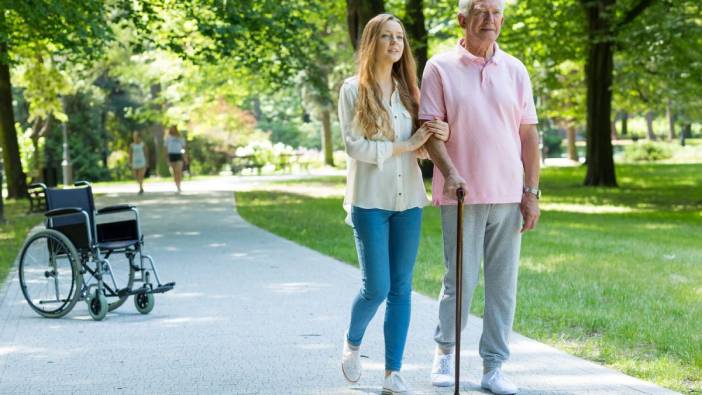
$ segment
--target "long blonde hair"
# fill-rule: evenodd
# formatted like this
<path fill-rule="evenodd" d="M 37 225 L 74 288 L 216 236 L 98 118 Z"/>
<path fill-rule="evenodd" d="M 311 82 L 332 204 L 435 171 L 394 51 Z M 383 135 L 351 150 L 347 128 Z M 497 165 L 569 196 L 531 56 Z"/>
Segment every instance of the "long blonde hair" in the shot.
<path fill-rule="evenodd" d="M 413 131 L 416 126 L 419 96 L 419 90 L 417 86 L 416 66 L 407 37 L 405 28 L 398 18 L 390 14 L 379 14 L 370 20 L 364 28 L 358 52 L 359 93 L 356 108 L 355 120 L 363 132 L 365 137 L 370 139 L 376 136 L 378 131 L 387 139 L 393 141 L 395 137 L 395 133 L 390 121 L 390 116 L 382 102 L 382 92 L 374 74 L 376 61 L 375 55 L 377 43 L 383 24 L 389 21 L 396 21 L 402 27 L 404 48 L 400 60 L 394 63 L 392 67 L 392 77 L 397 83 L 397 87 L 402 103 L 410 113 L 413 120 Z"/>

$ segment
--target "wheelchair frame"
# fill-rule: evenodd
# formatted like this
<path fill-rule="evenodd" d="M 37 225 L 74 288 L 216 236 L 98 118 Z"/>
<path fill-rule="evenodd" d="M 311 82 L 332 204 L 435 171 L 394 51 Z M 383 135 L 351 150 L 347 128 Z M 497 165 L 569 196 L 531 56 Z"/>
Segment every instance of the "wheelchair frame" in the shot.
<path fill-rule="evenodd" d="M 102 320 L 108 312 L 120 307 L 129 296 L 134 296 L 135 307 L 141 314 L 148 314 L 154 307 L 154 294 L 167 292 L 174 288 L 175 282 L 161 283 L 152 256 L 143 253 L 143 238 L 138 210 L 135 206 L 127 204 L 115 205 L 96 210 L 90 184 L 85 181 L 78 181 L 71 190 L 77 195 L 77 190 L 82 189 L 87 207 L 52 207 L 52 194 L 60 194 L 67 190 L 49 189 L 43 184 L 33 184 L 31 188 L 43 188 L 46 198 L 45 229 L 31 235 L 23 247 L 19 264 L 20 285 L 24 296 L 31 308 L 44 317 L 59 318 L 69 313 L 78 301 L 86 300 L 91 317 L 95 320 Z M 28 284 L 41 282 L 41 271 L 26 269 L 29 264 L 29 257 L 35 258 L 28 252 L 35 243 L 41 251 L 48 248 L 48 269 L 43 274 L 49 284 L 53 282 L 55 298 L 38 300 L 38 305 L 63 303 L 57 310 L 48 311 L 36 305 L 30 293 Z M 127 285 L 119 289 L 109 258 L 114 253 L 123 253 L 129 262 Z M 58 263 L 59 259 L 68 259 L 71 267 L 71 285 L 67 295 L 61 299 Z M 131 218 L 127 220 L 109 221 L 98 225 L 97 220 L 99 215 L 132 213 Z M 38 281 L 25 279 L 33 273 L 40 273 Z M 156 286 L 152 285 L 151 273 L 156 281 Z M 134 287 L 134 283 L 142 283 L 142 287 Z M 107 298 L 117 298 L 111 304 Z M 123 240 L 109 240 L 116 237 Z M 66 223 L 66 218 L 74 218 Z M 61 250 L 55 250 L 61 244 Z"/>

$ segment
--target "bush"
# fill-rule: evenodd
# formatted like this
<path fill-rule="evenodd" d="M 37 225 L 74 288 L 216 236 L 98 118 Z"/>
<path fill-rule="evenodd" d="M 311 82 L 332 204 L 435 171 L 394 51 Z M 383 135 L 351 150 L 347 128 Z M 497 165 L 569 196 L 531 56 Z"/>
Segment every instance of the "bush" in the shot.
<path fill-rule="evenodd" d="M 121 151 L 114 151 L 109 155 L 108 160 L 108 168 L 110 169 L 111 175 L 113 180 L 126 180 L 131 178 L 132 176 L 131 164 L 129 162 L 129 156 L 127 152 L 119 150 Z"/>
<path fill-rule="evenodd" d="M 551 156 L 556 156 L 562 152 L 562 147 L 561 149 L 563 138 L 555 131 L 545 131 L 543 134 L 543 144 L 546 148 L 546 152 Z"/>
<path fill-rule="evenodd" d="M 670 149 L 664 145 L 650 142 L 646 142 L 644 143 L 635 143 L 626 146 L 624 150 L 624 160 L 632 162 L 644 162 L 668 159 L 672 157 L 672 153 Z"/>
<path fill-rule="evenodd" d="M 229 154 L 226 148 L 205 136 L 197 135 L 187 142 L 188 152 L 190 163 L 190 170 L 192 174 L 211 175 L 218 174 L 225 166 L 229 164 Z"/>

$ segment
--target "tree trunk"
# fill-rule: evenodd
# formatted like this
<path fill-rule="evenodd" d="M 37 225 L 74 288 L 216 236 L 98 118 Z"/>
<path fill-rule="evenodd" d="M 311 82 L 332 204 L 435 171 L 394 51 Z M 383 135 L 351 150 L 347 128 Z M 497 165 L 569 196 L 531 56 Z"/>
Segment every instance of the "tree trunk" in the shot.
<path fill-rule="evenodd" d="M 571 124 L 566 127 L 567 141 L 568 158 L 573 161 L 578 161 L 579 159 L 576 146 L 576 132 L 574 124 Z"/>
<path fill-rule="evenodd" d="M 622 112 L 621 123 L 621 135 L 623 136 L 627 136 L 628 130 L 628 112 L 624 111 Z"/>
<path fill-rule="evenodd" d="M 156 174 L 162 177 L 170 177 L 170 172 L 166 157 L 166 149 L 164 146 L 165 130 L 164 125 L 160 123 L 157 123 L 152 126 L 152 131 L 153 135 L 155 152 L 154 153 L 154 159 L 153 163 L 155 167 L 148 166 L 155 170 Z M 161 88 L 160 84 L 153 84 L 150 88 L 152 99 L 156 99 L 160 94 Z M 162 106 L 158 104 L 158 110 L 162 110 Z"/>
<path fill-rule="evenodd" d="M 680 143 L 683 148 L 686 144 L 686 139 L 691 133 L 691 123 L 688 123 L 684 124 L 681 130 L 680 137 Z"/>
<path fill-rule="evenodd" d="M 611 113 L 614 45 L 611 33 L 612 28 L 609 14 L 615 0 L 600 0 L 595 3 L 587 3 L 586 7 L 589 40 L 585 73 L 587 88 L 587 172 L 584 184 L 588 186 L 617 186 L 613 156 L 610 123 Z"/>
<path fill-rule="evenodd" d="M 1 165 L 0 166 L 0 224 L 1 224 L 5 223 L 4 210 L 4 206 L 3 187 L 2 189 L 3 183 L 3 169 Z"/>
<path fill-rule="evenodd" d="M 50 120 L 48 118 L 45 122 L 42 118 L 37 118 L 32 126 L 32 133 L 30 137 L 32 144 L 34 155 L 34 160 L 31 164 L 32 168 L 31 171 L 33 177 L 36 176 L 34 181 L 42 179 L 41 168 L 41 156 L 39 150 L 39 140 L 41 133 L 41 131 L 45 129 Z"/>
<path fill-rule="evenodd" d="M 672 142 L 675 138 L 675 116 L 673 113 L 671 100 L 669 99 L 667 103 L 666 110 L 666 114 L 668 121 L 669 126 L 668 141 Z"/>
<path fill-rule="evenodd" d="M 333 154 L 331 119 L 330 109 L 325 109 L 322 113 L 322 124 L 323 128 L 322 135 L 322 141 L 324 156 L 324 163 L 330 166 L 334 166 Z"/>
<path fill-rule="evenodd" d="M 20 156 L 12 102 L 12 95 L 9 65 L 4 63 L 0 60 L 0 136 L 2 140 L 4 166 L 7 180 L 9 198 L 21 198 L 27 196 L 25 175 L 23 171 Z M 7 59 L 7 43 L 0 41 L 0 59 L 6 59 Z"/>
<path fill-rule="evenodd" d="M 405 9 L 406 15 L 404 23 L 411 43 L 414 56 L 416 61 L 418 76 L 420 80 L 427 60 L 428 54 L 428 35 L 425 24 L 423 0 L 406 0 Z"/>
<path fill-rule="evenodd" d="M 262 116 L 262 113 L 260 100 L 258 96 L 257 96 L 252 99 L 252 101 L 253 113 L 254 117 L 257 122 L 261 120 Z"/>
<path fill-rule="evenodd" d="M 363 29 L 368 21 L 376 15 L 385 12 L 384 0 L 347 0 L 347 24 L 350 40 L 355 52 L 358 48 L 358 44 L 361 38 Z"/>
<path fill-rule="evenodd" d="M 654 115 L 653 111 L 648 111 L 645 116 L 646 120 L 647 128 L 647 139 L 650 141 L 654 141 L 656 140 L 656 136 L 654 132 L 653 125 Z"/>

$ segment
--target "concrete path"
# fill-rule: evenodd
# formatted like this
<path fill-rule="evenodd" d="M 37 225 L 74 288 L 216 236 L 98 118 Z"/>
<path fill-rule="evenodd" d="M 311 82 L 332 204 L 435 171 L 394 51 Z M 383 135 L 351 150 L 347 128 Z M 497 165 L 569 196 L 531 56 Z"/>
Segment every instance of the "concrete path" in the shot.
<path fill-rule="evenodd" d="M 100 323 L 92 321 L 83 302 L 63 319 L 52 320 L 39 317 L 26 306 L 14 272 L 0 290 L 0 394 L 340 394 L 380 394 L 383 370 L 382 309 L 369 327 L 363 347 L 365 373 L 358 385 L 347 385 L 340 371 L 340 348 L 351 302 L 361 282 L 358 269 L 273 235 L 244 222 L 235 212 L 232 190 L 243 185 L 238 178 L 186 184 L 184 195 L 167 192 L 148 193 L 139 199 L 133 194 L 113 194 L 122 187 L 113 187 L 98 199 L 98 207 L 113 203 L 135 202 L 140 207 L 147 251 L 155 257 L 162 280 L 178 282 L 174 291 L 156 297 L 156 307 L 150 315 L 138 315 L 131 300 Z M 504 369 L 527 394 L 666 394 L 672 392 L 563 353 L 516 334 L 512 338 L 513 357 Z M 452 394 L 452 390 L 436 391 L 428 383 L 433 347 L 432 336 L 437 310 L 435 300 L 415 294 L 404 371 L 404 375 L 417 394 Z M 480 362 L 476 354 L 481 322 L 473 317 L 463 338 L 463 394 L 479 393 Z M 165 184 L 151 190 L 169 190 Z"/>

